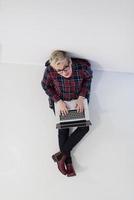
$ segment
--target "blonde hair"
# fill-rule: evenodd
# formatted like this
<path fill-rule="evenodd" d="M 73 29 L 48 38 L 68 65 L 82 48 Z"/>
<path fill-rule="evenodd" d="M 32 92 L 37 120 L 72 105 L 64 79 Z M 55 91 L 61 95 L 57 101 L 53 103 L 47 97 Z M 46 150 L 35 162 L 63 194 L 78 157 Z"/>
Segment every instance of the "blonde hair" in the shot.
<path fill-rule="evenodd" d="M 70 58 L 67 52 L 60 50 L 56 50 L 52 52 L 50 56 L 50 57 L 49 61 L 51 65 L 52 63 L 55 64 L 59 61 L 66 59 L 70 59 Z"/>

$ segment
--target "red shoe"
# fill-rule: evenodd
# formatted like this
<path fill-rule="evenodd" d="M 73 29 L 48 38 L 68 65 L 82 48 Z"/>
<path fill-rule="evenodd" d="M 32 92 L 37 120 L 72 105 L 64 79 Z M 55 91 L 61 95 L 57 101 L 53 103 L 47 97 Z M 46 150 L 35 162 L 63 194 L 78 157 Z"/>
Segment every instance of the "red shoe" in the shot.
<path fill-rule="evenodd" d="M 65 165 L 66 155 L 60 152 L 57 153 L 53 155 L 52 156 L 52 160 L 53 158 L 54 162 L 57 162 L 58 168 L 62 174 L 66 175 L 67 173 L 66 168 L 65 170 Z"/>
<path fill-rule="evenodd" d="M 68 177 L 75 176 L 76 176 L 75 170 L 74 169 L 72 163 L 67 163 L 69 164 L 66 164 L 67 171 L 67 175 Z"/>

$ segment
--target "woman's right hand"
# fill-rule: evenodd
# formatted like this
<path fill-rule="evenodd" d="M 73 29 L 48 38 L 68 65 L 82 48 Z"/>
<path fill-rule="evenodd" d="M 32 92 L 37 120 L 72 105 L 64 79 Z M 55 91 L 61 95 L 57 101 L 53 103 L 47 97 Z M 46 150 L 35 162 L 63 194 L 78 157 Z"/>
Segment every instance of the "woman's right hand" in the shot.
<path fill-rule="evenodd" d="M 68 112 L 68 109 L 66 103 L 62 100 L 60 100 L 57 102 L 59 110 L 61 115 L 65 116 Z"/>

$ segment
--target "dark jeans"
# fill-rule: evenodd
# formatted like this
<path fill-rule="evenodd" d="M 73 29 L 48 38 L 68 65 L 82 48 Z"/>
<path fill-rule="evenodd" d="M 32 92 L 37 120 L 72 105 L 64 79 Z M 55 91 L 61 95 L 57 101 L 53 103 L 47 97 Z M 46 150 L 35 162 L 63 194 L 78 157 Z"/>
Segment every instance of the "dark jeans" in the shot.
<path fill-rule="evenodd" d="M 59 143 L 60 151 L 66 154 L 67 156 L 66 163 L 72 163 L 71 156 L 71 151 L 76 144 L 82 139 L 89 130 L 89 126 L 85 126 L 87 127 L 77 127 L 77 128 L 70 136 L 69 133 L 69 128 L 63 129 L 58 129 L 58 135 Z"/>
<path fill-rule="evenodd" d="M 89 130 L 89 126 L 85 126 L 87 127 L 78 127 L 70 136 L 69 132 L 69 128 L 63 129 L 58 129 L 58 138 L 60 151 L 66 154 L 67 156 L 67 158 L 65 162 L 68 163 L 72 163 L 71 156 L 71 151 L 76 144 L 82 139 Z M 53 100 L 50 97 L 49 100 L 49 106 L 52 110 L 53 108 L 54 115 L 55 113 L 55 109 Z M 88 102 L 89 104 L 89 100 L 88 98 Z"/>

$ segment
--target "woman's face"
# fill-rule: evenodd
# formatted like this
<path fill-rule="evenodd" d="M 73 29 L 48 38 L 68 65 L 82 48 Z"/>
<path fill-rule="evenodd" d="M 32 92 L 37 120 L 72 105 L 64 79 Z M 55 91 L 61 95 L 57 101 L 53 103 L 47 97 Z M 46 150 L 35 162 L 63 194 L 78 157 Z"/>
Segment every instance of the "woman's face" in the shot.
<path fill-rule="evenodd" d="M 57 62 L 57 63 L 52 66 L 56 71 L 57 73 L 66 78 L 67 78 L 71 77 L 72 73 L 72 63 L 71 59 L 67 60 L 69 59 L 63 59 L 65 60 L 61 60 Z"/>

